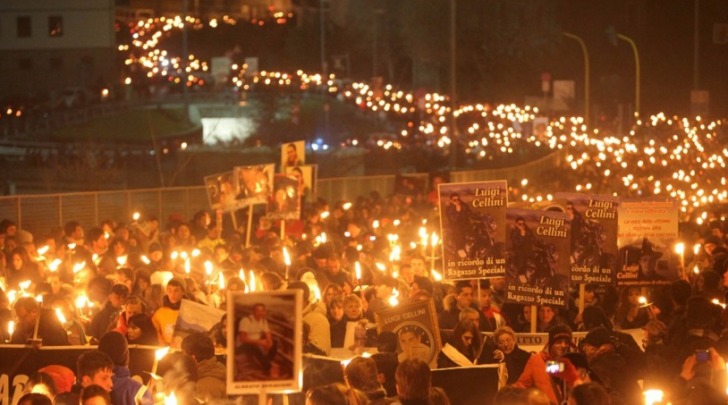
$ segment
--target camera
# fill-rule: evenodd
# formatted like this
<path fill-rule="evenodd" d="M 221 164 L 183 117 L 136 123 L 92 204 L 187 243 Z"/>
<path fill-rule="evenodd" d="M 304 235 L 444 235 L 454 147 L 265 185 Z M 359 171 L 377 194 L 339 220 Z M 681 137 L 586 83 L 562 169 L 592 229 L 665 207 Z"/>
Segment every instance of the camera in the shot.
<path fill-rule="evenodd" d="M 556 374 L 564 371 L 564 364 L 563 362 L 553 361 L 548 361 L 546 364 L 546 372 L 549 374 Z"/>
<path fill-rule="evenodd" d="M 699 349 L 695 351 L 695 354 L 697 362 L 704 362 L 709 361 L 710 357 L 710 353 L 709 350 L 701 350 Z"/>

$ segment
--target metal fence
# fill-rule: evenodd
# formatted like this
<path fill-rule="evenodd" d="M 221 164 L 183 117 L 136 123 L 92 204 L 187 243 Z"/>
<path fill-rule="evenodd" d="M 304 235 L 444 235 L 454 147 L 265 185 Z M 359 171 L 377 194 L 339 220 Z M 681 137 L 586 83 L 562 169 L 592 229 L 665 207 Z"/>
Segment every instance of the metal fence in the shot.
<path fill-rule="evenodd" d="M 0 219 L 9 219 L 15 221 L 18 226 L 36 235 L 41 235 L 71 220 L 75 220 L 86 226 L 98 224 L 107 218 L 119 221 L 130 220 L 133 212 L 138 211 L 148 215 L 156 215 L 164 224 L 170 214 L 178 214 L 185 218 L 191 218 L 196 211 L 209 208 L 209 202 L 204 186 L 170 188 L 52 194 L 8 196 L 0 197 Z M 342 200 L 352 200 L 361 195 L 367 195 L 375 189 L 385 196 L 394 191 L 396 175 L 374 176 L 318 179 L 316 195 L 331 202 Z M 501 179 L 513 180 L 525 178 L 548 167 L 554 167 L 565 155 L 565 151 L 558 151 L 526 165 L 506 169 L 454 172 L 450 173 L 450 182 L 462 182 Z M 429 175 L 425 173 L 406 174 L 418 178 L 420 183 L 427 187 Z"/>

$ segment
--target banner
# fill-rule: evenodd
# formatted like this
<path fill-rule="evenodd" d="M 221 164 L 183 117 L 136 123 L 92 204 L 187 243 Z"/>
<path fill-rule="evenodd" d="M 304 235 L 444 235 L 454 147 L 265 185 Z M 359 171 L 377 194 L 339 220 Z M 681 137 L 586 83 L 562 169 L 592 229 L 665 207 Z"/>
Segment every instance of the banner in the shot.
<path fill-rule="evenodd" d="M 678 206 L 675 201 L 655 198 L 643 199 L 622 199 L 619 206 L 618 251 L 617 265 L 619 270 L 617 274 L 617 286 L 643 286 L 666 285 L 679 278 L 678 268 L 679 264 L 672 248 L 678 236 Z"/>
<path fill-rule="evenodd" d="M 508 208 L 506 212 L 508 238 L 507 245 L 506 299 L 510 302 L 531 305 L 547 305 L 564 307 L 568 305 L 570 262 L 570 221 L 565 213 L 552 211 L 539 211 Z"/>
<path fill-rule="evenodd" d="M 397 335 L 398 347 L 398 362 L 411 358 L 418 358 L 429 364 L 431 368 L 437 368 L 437 358 L 442 346 L 436 312 L 433 301 L 429 300 L 398 306 L 375 313 L 375 319 L 379 333 L 386 331 L 392 332 Z"/>
<path fill-rule="evenodd" d="M 570 193 L 555 193 L 555 199 L 564 201 L 566 213 L 571 222 L 571 283 L 579 283 L 614 284 L 616 273 L 618 216 L 619 198 L 608 195 L 597 195 Z"/>
<path fill-rule="evenodd" d="M 507 202 L 507 192 L 506 181 L 487 181 L 489 182 L 440 184 L 438 189 L 439 193 L 443 258 L 443 277 L 448 280 L 471 279 L 501 277 L 505 274 L 505 213 Z"/>
<path fill-rule="evenodd" d="M 174 331 L 171 347 L 178 349 L 181 347 L 181 343 L 184 338 L 189 335 L 196 332 L 201 332 L 208 333 L 214 326 L 220 322 L 222 317 L 226 311 L 193 301 L 184 299 L 181 302 L 180 308 Z"/>
<path fill-rule="evenodd" d="M 274 164 L 266 164 L 268 165 L 247 166 L 234 168 L 235 178 L 237 182 L 236 195 L 237 207 L 241 208 L 256 204 L 263 204 L 267 202 L 272 190 L 274 168 Z"/>

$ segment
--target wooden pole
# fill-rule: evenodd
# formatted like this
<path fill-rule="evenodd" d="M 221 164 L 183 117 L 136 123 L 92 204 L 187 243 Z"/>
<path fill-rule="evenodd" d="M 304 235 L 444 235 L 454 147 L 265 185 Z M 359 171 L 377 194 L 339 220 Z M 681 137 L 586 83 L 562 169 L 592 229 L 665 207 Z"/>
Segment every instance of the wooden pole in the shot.
<path fill-rule="evenodd" d="M 537 322 L 538 318 L 537 307 L 536 305 L 531 305 L 531 333 L 536 333 L 537 331 Z"/>
<path fill-rule="evenodd" d="M 252 229 L 253 211 L 253 206 L 252 204 L 248 206 L 248 219 L 247 224 L 246 237 L 245 246 L 246 248 L 250 246 L 250 242 Z"/>
<path fill-rule="evenodd" d="M 578 308 L 580 313 L 583 313 L 585 306 L 585 296 L 584 298 L 585 292 L 585 284 L 581 283 L 579 285 L 579 291 Z"/>

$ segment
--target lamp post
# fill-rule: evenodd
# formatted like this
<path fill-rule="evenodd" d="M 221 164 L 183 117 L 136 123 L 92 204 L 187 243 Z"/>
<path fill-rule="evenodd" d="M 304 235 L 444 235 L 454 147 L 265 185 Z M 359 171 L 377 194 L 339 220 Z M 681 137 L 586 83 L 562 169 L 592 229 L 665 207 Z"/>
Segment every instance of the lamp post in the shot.
<path fill-rule="evenodd" d="M 450 0 L 450 66 L 451 104 L 450 119 L 451 131 L 450 135 L 451 139 L 450 150 L 450 164 L 453 170 L 457 167 L 458 161 L 458 147 L 457 143 L 458 139 L 458 134 L 455 111 L 457 107 L 457 94 L 456 71 L 456 0 Z"/>
<path fill-rule="evenodd" d="M 566 37 L 574 40 L 578 42 L 582 50 L 584 61 L 584 69 L 585 73 L 584 84 L 584 112 L 585 124 L 588 126 L 590 122 L 590 68 L 588 51 L 584 41 L 578 36 L 567 32 L 561 33 Z"/>
<path fill-rule="evenodd" d="M 634 41 L 630 38 L 622 34 L 616 33 L 617 38 L 629 43 L 631 46 L 634 54 L 635 60 L 635 69 L 636 73 L 635 82 L 635 113 L 639 115 L 640 109 L 640 66 L 639 55 L 637 47 Z"/>

